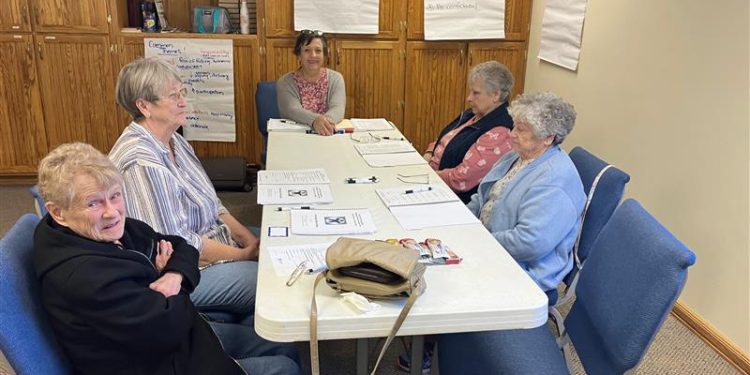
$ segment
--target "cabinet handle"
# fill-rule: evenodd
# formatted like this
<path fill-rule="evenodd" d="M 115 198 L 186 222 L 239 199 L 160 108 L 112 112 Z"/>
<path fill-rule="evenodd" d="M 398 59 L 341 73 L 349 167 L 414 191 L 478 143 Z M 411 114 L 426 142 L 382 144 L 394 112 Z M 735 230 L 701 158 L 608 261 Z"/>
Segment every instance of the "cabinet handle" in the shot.
<path fill-rule="evenodd" d="M 42 44 L 41 42 L 37 42 L 37 50 L 40 60 L 43 60 L 44 58 Z"/>
<path fill-rule="evenodd" d="M 462 65 L 463 65 L 464 59 L 464 50 L 462 49 L 460 49 L 460 59 L 459 63 Z"/>
<path fill-rule="evenodd" d="M 35 7 L 31 9 L 33 9 L 34 16 L 34 20 L 35 26 L 39 27 L 41 23 L 40 20 L 39 10 Z"/>

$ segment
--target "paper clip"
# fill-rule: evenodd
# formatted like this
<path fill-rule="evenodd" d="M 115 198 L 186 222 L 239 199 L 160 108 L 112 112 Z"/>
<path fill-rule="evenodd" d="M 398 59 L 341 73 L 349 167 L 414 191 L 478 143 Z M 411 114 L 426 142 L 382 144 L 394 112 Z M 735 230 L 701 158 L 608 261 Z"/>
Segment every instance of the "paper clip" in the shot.
<path fill-rule="evenodd" d="M 292 272 L 290 275 L 289 279 L 287 280 L 286 285 L 290 287 L 299 279 L 304 272 L 305 271 L 306 261 L 302 261 Z"/>

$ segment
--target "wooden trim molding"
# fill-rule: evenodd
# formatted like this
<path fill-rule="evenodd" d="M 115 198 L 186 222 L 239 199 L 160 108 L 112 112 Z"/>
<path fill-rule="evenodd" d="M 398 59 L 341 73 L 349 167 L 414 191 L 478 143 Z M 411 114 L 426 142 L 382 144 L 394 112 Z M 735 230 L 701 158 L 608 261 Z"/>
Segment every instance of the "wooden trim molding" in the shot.
<path fill-rule="evenodd" d="M 741 372 L 745 374 L 750 375 L 750 356 L 741 349 L 691 309 L 678 300 L 672 311 L 672 315 L 695 333 L 699 337 L 716 351 L 720 355 L 724 358 Z"/>

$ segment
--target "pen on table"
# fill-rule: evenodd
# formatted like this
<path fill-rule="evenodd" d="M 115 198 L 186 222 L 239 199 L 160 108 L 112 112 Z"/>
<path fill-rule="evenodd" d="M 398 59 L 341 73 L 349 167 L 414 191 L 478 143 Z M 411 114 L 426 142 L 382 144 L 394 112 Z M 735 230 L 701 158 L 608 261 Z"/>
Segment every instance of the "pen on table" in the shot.
<path fill-rule="evenodd" d="M 281 211 L 300 210 L 310 210 L 315 208 L 312 206 L 296 206 L 294 207 L 278 207 L 277 206 L 276 211 Z"/>
<path fill-rule="evenodd" d="M 306 130 L 305 133 L 308 134 L 319 134 L 316 131 L 311 129 L 312 130 Z"/>
<path fill-rule="evenodd" d="M 382 136 L 381 139 L 388 140 L 402 141 L 406 141 L 406 139 L 401 137 L 394 137 Z"/>
<path fill-rule="evenodd" d="M 372 177 L 350 177 L 345 179 L 346 184 L 367 183 L 375 183 L 379 182 L 379 181 L 378 177 L 374 176 L 370 176 Z"/>
<path fill-rule="evenodd" d="M 422 187 L 420 188 L 415 188 L 406 190 L 403 194 L 411 194 L 415 193 L 431 191 L 432 189 L 432 187 Z"/>
<path fill-rule="evenodd" d="M 324 265 L 317 268 L 308 268 L 305 272 L 307 275 L 312 274 L 322 272 L 328 269 L 326 265 Z"/>
<path fill-rule="evenodd" d="M 354 129 L 352 128 L 348 128 L 344 129 L 341 129 L 335 130 L 334 134 L 344 134 L 353 133 Z"/>
<path fill-rule="evenodd" d="M 282 123 L 291 124 L 298 124 L 295 121 L 283 119 L 279 119 L 278 121 Z"/>

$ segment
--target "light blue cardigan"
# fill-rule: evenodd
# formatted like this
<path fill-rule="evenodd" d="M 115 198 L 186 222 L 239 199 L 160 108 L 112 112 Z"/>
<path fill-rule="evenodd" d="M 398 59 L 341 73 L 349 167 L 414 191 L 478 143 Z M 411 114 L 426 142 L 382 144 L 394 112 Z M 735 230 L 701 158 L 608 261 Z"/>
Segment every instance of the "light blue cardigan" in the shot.
<path fill-rule="evenodd" d="M 585 196 L 581 180 L 574 165 L 568 155 L 557 146 L 553 146 L 543 154 L 519 172 L 506 186 L 493 207 L 488 229 L 498 241 L 544 291 L 553 290 L 573 267 L 572 249 L 575 242 L 585 201 Z M 477 191 L 466 206 L 478 217 L 494 183 L 503 177 L 518 158 L 518 154 L 512 151 L 502 157 L 480 183 Z"/>

